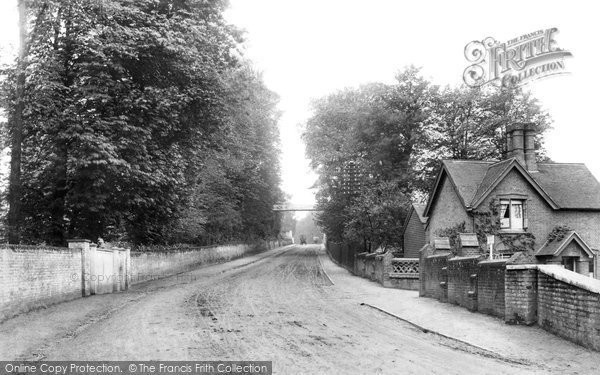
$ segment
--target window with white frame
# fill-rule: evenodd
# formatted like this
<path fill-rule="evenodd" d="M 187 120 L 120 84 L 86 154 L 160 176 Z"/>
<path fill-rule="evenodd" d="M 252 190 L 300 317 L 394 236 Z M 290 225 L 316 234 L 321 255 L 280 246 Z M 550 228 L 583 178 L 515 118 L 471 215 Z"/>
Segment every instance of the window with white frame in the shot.
<path fill-rule="evenodd" d="M 523 230 L 525 227 L 525 207 L 524 200 L 520 199 L 500 199 L 500 228 L 510 230 Z"/>

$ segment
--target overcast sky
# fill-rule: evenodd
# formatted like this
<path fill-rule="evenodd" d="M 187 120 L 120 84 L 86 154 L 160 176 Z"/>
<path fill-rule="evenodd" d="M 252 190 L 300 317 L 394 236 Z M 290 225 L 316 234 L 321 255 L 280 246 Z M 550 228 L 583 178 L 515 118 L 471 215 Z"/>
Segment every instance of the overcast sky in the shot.
<path fill-rule="evenodd" d="M 283 167 L 284 189 L 293 195 L 292 201 L 299 203 L 312 200 L 308 187 L 315 181 L 309 172 L 297 125 L 309 117 L 309 100 L 341 88 L 373 81 L 391 82 L 397 71 L 411 64 L 422 67 L 422 73 L 436 84 L 462 84 L 462 73 L 468 64 L 463 54 L 465 45 L 472 40 L 481 40 L 490 36 L 500 41 L 506 41 L 537 30 L 555 27 L 559 29 L 556 39 L 558 46 L 572 52 L 574 57 L 565 61 L 570 75 L 551 77 L 527 85 L 555 121 L 554 128 L 548 135 L 546 146 L 552 159 L 558 162 L 582 162 L 587 164 L 596 177 L 600 177 L 600 153 L 596 91 L 600 84 L 598 65 L 600 57 L 595 26 L 598 10 L 594 3 L 538 1 L 470 2 L 374 0 L 363 1 L 339 0 L 232 0 L 228 15 L 229 21 L 247 30 L 247 54 L 263 72 L 267 85 L 281 96 L 280 108 L 285 112 L 280 123 L 283 147 Z"/>
<path fill-rule="evenodd" d="M 325 95 L 337 89 L 374 81 L 391 82 L 397 71 L 411 64 L 422 67 L 422 73 L 435 84 L 459 85 L 462 81 L 462 74 L 467 64 L 463 54 L 465 45 L 472 40 L 480 40 L 490 36 L 500 41 L 505 41 L 536 30 L 556 27 L 560 30 L 556 38 L 559 47 L 571 51 L 574 56 L 565 62 L 570 75 L 551 77 L 527 85 L 555 120 L 554 129 L 548 134 L 546 146 L 552 159 L 558 162 L 582 162 L 587 164 L 596 177 L 600 177 L 600 152 L 597 107 L 597 89 L 600 85 L 598 66 L 600 56 L 595 25 L 598 12 L 594 2 L 510 1 L 484 3 L 480 1 L 452 2 L 381 0 L 356 1 L 348 0 L 232 0 L 226 17 L 233 23 L 246 30 L 246 54 L 264 74 L 267 85 L 280 95 L 282 150 L 284 190 L 291 195 L 293 203 L 310 203 L 314 199 L 309 188 L 316 178 L 309 170 L 300 138 L 300 125 L 309 117 L 309 99 Z M 0 0 L 0 42 L 5 53 L 16 42 L 16 0 Z"/>

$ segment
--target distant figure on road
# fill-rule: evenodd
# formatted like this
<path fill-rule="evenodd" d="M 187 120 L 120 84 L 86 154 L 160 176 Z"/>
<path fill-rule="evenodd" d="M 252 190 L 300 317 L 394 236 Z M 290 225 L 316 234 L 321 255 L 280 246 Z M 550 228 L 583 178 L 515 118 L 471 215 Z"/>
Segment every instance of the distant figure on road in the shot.
<path fill-rule="evenodd" d="M 301 235 L 300 236 L 300 244 L 302 245 L 306 245 L 306 238 L 304 234 L 303 234 Z"/>

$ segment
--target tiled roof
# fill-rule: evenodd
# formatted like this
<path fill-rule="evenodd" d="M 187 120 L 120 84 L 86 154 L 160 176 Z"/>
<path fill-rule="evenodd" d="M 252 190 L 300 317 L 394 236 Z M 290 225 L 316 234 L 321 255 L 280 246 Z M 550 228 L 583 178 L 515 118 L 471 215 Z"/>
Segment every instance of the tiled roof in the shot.
<path fill-rule="evenodd" d="M 538 163 L 538 172 L 528 172 L 521 168 L 534 185 L 538 184 L 541 189 L 559 209 L 594 210 L 600 210 L 600 184 L 584 164 Z M 488 161 L 456 160 L 444 160 L 443 165 L 456 189 L 459 196 L 466 207 L 470 207 L 485 197 L 500 180 L 508 169 L 515 167 L 517 163 L 515 159 L 509 159 L 498 162 Z"/>
<path fill-rule="evenodd" d="M 480 184 L 484 178 L 489 168 L 495 162 L 491 162 L 468 160 L 443 160 L 443 164 L 458 191 L 459 196 L 466 205 L 470 205 L 469 204 L 477 191 Z"/>
<path fill-rule="evenodd" d="M 593 252 L 589 247 L 580 237 L 575 231 L 570 231 L 565 234 L 564 239 L 551 241 L 547 241 L 536 251 L 535 256 L 558 256 L 565 248 L 571 241 L 575 240 L 583 249 L 588 255 L 593 256 Z"/>
<path fill-rule="evenodd" d="M 587 168 L 584 164 L 566 164 L 538 163 L 539 172 L 535 173 L 531 173 L 532 178 L 537 182 L 558 205 L 562 209 L 600 209 L 600 184 Z"/>
<path fill-rule="evenodd" d="M 492 187 L 497 180 L 506 170 L 511 164 L 512 159 L 507 159 L 490 165 L 487 171 L 485 176 L 479 185 L 477 191 L 474 196 L 472 200 L 468 201 L 471 203 L 475 202 L 483 197 L 488 190 Z"/>

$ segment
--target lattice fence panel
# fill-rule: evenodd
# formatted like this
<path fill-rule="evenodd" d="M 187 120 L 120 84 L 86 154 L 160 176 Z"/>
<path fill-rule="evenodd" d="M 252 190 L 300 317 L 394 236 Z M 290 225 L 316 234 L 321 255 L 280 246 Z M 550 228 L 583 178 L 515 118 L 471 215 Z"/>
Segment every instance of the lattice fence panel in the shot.
<path fill-rule="evenodd" d="M 417 259 L 413 260 L 403 259 L 402 260 L 398 259 L 392 259 L 392 271 L 389 277 L 418 278 L 419 276 L 419 260 Z"/>

